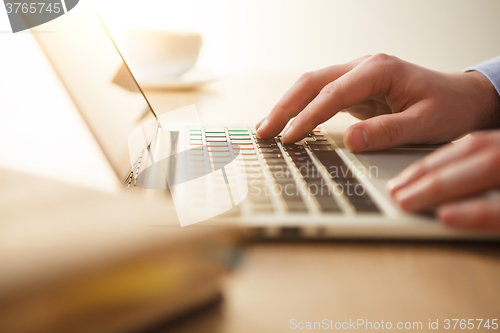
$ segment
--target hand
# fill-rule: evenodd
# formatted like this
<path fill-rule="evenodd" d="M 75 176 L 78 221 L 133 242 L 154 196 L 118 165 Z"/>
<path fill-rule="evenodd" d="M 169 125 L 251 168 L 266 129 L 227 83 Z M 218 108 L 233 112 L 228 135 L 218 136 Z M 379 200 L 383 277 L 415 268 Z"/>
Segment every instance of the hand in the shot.
<path fill-rule="evenodd" d="M 500 231 L 500 196 L 494 197 L 474 196 L 487 191 L 500 188 L 500 130 L 478 133 L 454 145 L 450 145 L 427 156 L 409 167 L 388 183 L 388 188 L 392 196 L 402 208 L 410 212 L 418 212 L 437 207 L 437 217 L 446 224 L 458 227 L 482 229 L 495 229 Z"/>
<path fill-rule="evenodd" d="M 500 125 L 500 100 L 494 88 L 487 78 L 477 72 L 449 74 L 432 71 L 384 54 L 379 54 L 372 56 L 367 56 L 342 65 L 333 66 L 302 75 L 273 109 L 270 114 L 257 125 L 257 135 L 261 138 L 269 138 L 279 134 L 291 118 L 296 117 L 281 138 L 284 143 L 291 143 L 303 138 L 317 126 L 330 118 L 340 111 L 345 110 L 357 117 L 365 120 L 350 127 L 344 135 L 344 143 L 352 152 L 378 150 L 409 143 L 439 143 L 448 142 L 472 130 L 491 128 Z"/>

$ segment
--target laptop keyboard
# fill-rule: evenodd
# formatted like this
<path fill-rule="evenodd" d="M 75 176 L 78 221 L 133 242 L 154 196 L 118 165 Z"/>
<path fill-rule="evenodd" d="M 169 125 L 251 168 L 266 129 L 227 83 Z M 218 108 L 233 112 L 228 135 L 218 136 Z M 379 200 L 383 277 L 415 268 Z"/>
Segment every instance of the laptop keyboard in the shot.
<path fill-rule="evenodd" d="M 200 164 L 209 161 L 213 170 L 224 166 L 232 155 L 241 155 L 238 166 L 238 172 L 243 172 L 248 186 L 248 196 L 242 204 L 250 214 L 271 214 L 277 212 L 296 214 L 309 214 L 313 213 L 330 214 L 347 214 L 380 213 L 379 209 L 365 189 L 365 185 L 359 181 L 337 152 L 334 145 L 322 130 L 316 130 L 303 140 L 294 144 L 282 144 L 279 137 L 271 139 L 258 139 L 253 128 L 208 128 L 190 128 L 189 135 L 191 149 L 205 149 L 202 155 L 208 158 L 199 160 Z"/>

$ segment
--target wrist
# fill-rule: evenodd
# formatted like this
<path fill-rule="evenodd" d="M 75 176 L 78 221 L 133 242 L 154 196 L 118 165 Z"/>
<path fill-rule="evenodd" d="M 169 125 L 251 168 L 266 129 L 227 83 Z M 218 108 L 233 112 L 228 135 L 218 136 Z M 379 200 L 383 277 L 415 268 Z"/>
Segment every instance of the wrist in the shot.
<path fill-rule="evenodd" d="M 480 72 L 474 70 L 461 74 L 465 76 L 470 83 L 470 87 L 474 93 L 475 107 L 478 122 L 476 124 L 475 129 L 479 130 L 483 129 L 500 128 L 500 96 L 496 89 L 488 78 Z"/>

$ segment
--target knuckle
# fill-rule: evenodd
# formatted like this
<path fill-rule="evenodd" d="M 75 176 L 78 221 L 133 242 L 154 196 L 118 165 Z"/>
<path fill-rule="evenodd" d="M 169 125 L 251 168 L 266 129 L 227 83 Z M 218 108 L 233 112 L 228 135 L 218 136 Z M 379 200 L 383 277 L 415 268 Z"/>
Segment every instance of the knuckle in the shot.
<path fill-rule="evenodd" d="M 286 116 L 286 114 L 287 108 L 280 102 L 281 103 L 276 104 L 271 112 L 270 116 L 267 118 L 277 118 L 281 120 L 283 117 L 283 120 Z"/>
<path fill-rule="evenodd" d="M 392 60 L 392 58 L 390 55 L 383 53 L 378 53 L 370 57 L 370 60 L 374 62 L 381 63 L 383 63 L 388 62 Z"/>
<path fill-rule="evenodd" d="M 385 117 L 378 117 L 378 121 L 383 134 L 390 146 L 396 145 L 396 144 L 400 143 L 403 137 L 403 129 L 400 123 L 394 120 L 393 120 L 391 116 Z"/>
<path fill-rule="evenodd" d="M 322 88 L 319 94 L 320 95 L 327 95 L 331 96 L 328 98 L 332 99 L 334 98 L 336 102 L 340 107 L 342 109 L 343 109 L 347 106 L 345 98 L 345 94 L 343 93 L 345 84 L 345 80 L 338 80 L 331 82 Z"/>
<path fill-rule="evenodd" d="M 383 53 L 378 53 L 365 60 L 369 63 L 371 63 L 375 66 L 387 68 L 385 67 L 395 67 L 399 64 L 399 60 L 397 57 Z"/>
<path fill-rule="evenodd" d="M 440 170 L 427 177 L 427 193 L 430 198 L 434 198 L 437 199 L 442 197 L 442 196 L 445 192 L 445 188 L 442 181 L 443 177 Z"/>
<path fill-rule="evenodd" d="M 493 173 L 491 174 L 496 174 L 500 168 L 500 151 L 496 150 L 495 151 L 487 155 L 486 159 L 486 163 L 485 166 L 487 171 Z"/>
<path fill-rule="evenodd" d="M 482 135 L 474 135 L 473 137 L 472 135 L 468 141 L 468 151 L 476 151 L 488 145 L 489 141 L 489 140 L 486 136 Z"/>
<path fill-rule="evenodd" d="M 478 207 L 474 210 L 473 219 L 472 223 L 477 226 L 482 227 L 488 226 L 487 225 L 487 221 L 490 221 L 492 217 L 492 212 L 484 205 L 480 205 L 480 207 Z"/>
<path fill-rule="evenodd" d="M 307 85 L 312 83 L 315 73 L 314 71 L 310 71 L 302 74 L 300 76 L 297 80 L 298 83 Z"/>
<path fill-rule="evenodd" d="M 335 81 L 333 81 L 328 84 L 321 89 L 320 94 L 331 94 L 335 91 L 341 88 L 342 83 Z"/>

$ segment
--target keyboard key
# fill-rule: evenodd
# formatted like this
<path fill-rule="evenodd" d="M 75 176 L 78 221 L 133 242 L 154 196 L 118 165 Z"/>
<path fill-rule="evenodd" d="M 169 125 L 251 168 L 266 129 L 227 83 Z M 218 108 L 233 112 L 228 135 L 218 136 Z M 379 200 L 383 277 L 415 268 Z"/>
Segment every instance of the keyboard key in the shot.
<path fill-rule="evenodd" d="M 247 161 L 251 161 L 255 160 L 256 162 L 258 159 L 258 158 L 254 151 L 253 150 L 254 154 L 243 154 L 244 151 L 241 151 L 242 156 L 243 160 Z"/>
<path fill-rule="evenodd" d="M 261 195 L 263 193 L 263 189 L 259 187 L 255 186 L 252 186 L 248 188 L 248 195 L 250 196 L 254 196 Z"/>
<path fill-rule="evenodd" d="M 257 146 L 260 148 L 274 148 L 278 147 L 277 143 L 257 143 Z"/>
<path fill-rule="evenodd" d="M 288 171 L 278 170 L 280 171 L 276 171 L 272 172 L 273 177 L 276 178 L 293 178 L 293 174 L 290 171 L 286 170 Z"/>
<path fill-rule="evenodd" d="M 225 132 L 224 128 L 220 127 L 205 127 L 205 133 L 225 133 Z"/>
<path fill-rule="evenodd" d="M 304 146 L 297 144 L 293 144 L 289 145 L 283 145 L 284 150 L 287 151 L 300 151 L 304 150 Z"/>
<path fill-rule="evenodd" d="M 231 133 L 234 132 L 244 132 L 248 133 L 249 132 L 248 129 L 244 128 L 240 129 L 234 128 L 232 128 L 227 131 Z"/>
<path fill-rule="evenodd" d="M 283 155 L 280 153 L 264 153 L 261 155 L 265 158 L 263 159 L 276 158 L 283 158 Z"/>
<path fill-rule="evenodd" d="M 224 147 L 220 147 L 208 146 L 208 148 L 207 148 L 209 152 L 227 152 L 229 151 L 229 147 L 228 146 Z"/>
<path fill-rule="evenodd" d="M 345 192 L 353 193 L 353 192 L 355 188 L 359 183 L 356 179 L 353 178 L 349 175 L 345 177 L 343 176 L 345 175 L 340 174 L 340 175 L 336 177 L 332 177 L 336 184 L 338 184 L 343 190 Z"/>
<path fill-rule="evenodd" d="M 292 158 L 297 157 L 309 157 L 305 150 L 303 151 L 288 151 L 288 153 Z"/>
<path fill-rule="evenodd" d="M 267 165 L 266 168 L 270 170 L 272 172 L 279 172 L 277 171 L 285 172 L 289 172 L 290 170 L 286 164 L 270 164 L 272 165 Z"/>
<path fill-rule="evenodd" d="M 274 208 L 272 204 L 273 203 L 268 204 L 266 203 L 262 204 L 254 203 L 253 206 L 253 210 L 257 213 L 266 214 L 270 214 L 274 212 Z"/>
<path fill-rule="evenodd" d="M 263 174 L 259 173 L 247 173 L 247 175 L 246 176 L 248 181 L 257 180 L 265 180 Z"/>
<path fill-rule="evenodd" d="M 273 139 L 261 139 L 257 138 L 256 141 L 256 142 L 261 143 L 274 143 L 277 142 Z"/>
<path fill-rule="evenodd" d="M 358 212 L 380 212 L 375 204 L 366 191 L 363 184 L 360 183 L 357 179 L 349 177 L 344 178 L 333 179 L 338 185 L 336 186 L 335 193 L 338 193 L 340 187 L 343 193 L 349 200 Z"/>
<path fill-rule="evenodd" d="M 252 142 L 250 141 L 252 140 L 232 140 L 230 141 L 234 144 L 243 145 L 251 145 L 253 146 Z"/>
<path fill-rule="evenodd" d="M 226 134 L 224 133 L 206 133 L 205 136 L 208 137 L 226 137 Z"/>
<path fill-rule="evenodd" d="M 249 195 L 248 197 L 253 203 L 260 204 L 267 204 L 271 205 L 272 203 L 271 199 L 269 196 L 265 195 L 261 192 L 260 195 Z"/>
<path fill-rule="evenodd" d="M 226 142 L 207 142 L 207 146 L 210 147 L 228 147 L 228 143 Z"/>
<path fill-rule="evenodd" d="M 253 145 L 232 145 L 233 149 L 246 150 L 254 150 L 254 149 Z"/>
<path fill-rule="evenodd" d="M 295 213 L 303 213 L 307 212 L 307 208 L 306 204 L 302 201 L 286 201 L 285 199 L 285 203 L 289 211 Z"/>
<path fill-rule="evenodd" d="M 227 139 L 224 137 L 207 137 L 206 140 L 208 142 L 227 142 Z"/>
<path fill-rule="evenodd" d="M 369 196 L 366 194 L 362 196 L 356 196 L 356 195 L 349 197 L 349 199 L 352 204 L 355 208 L 357 212 L 366 213 L 380 213 L 380 211 Z"/>
<path fill-rule="evenodd" d="M 233 139 L 250 140 L 252 136 L 251 134 L 247 133 L 235 133 L 229 132 L 229 137 L 231 137 Z"/>
<path fill-rule="evenodd" d="M 296 165 L 310 164 L 313 164 L 312 159 L 308 156 L 293 156 L 291 157 L 293 161 Z"/>
<path fill-rule="evenodd" d="M 281 152 L 279 148 L 260 148 L 258 149 L 262 152 L 260 153 L 279 153 Z"/>
<path fill-rule="evenodd" d="M 217 162 L 219 163 L 215 163 L 211 164 L 213 165 L 213 170 L 216 170 L 224 168 L 226 165 L 227 167 L 227 162 L 221 163 L 223 162 Z"/>
<path fill-rule="evenodd" d="M 315 196 L 315 198 L 323 211 L 326 212 L 341 212 L 341 210 L 337 203 L 332 196 Z"/>
<path fill-rule="evenodd" d="M 270 158 L 265 160 L 268 165 L 286 165 L 286 161 L 284 159 L 274 158 Z"/>
<path fill-rule="evenodd" d="M 319 145 L 315 146 L 311 146 L 310 148 L 313 152 L 322 151 L 334 151 L 334 148 L 328 145 Z"/>
<path fill-rule="evenodd" d="M 307 168 L 303 167 L 302 166 L 299 170 L 304 179 L 316 179 L 321 178 L 321 175 L 319 171 L 316 167 Z"/>
<path fill-rule="evenodd" d="M 230 153 L 229 152 L 213 151 L 209 154 L 213 157 L 230 157 Z"/>
<path fill-rule="evenodd" d="M 334 151 L 330 152 L 324 151 L 319 151 L 314 153 L 316 156 L 325 167 L 328 170 L 330 170 L 330 167 L 343 167 L 347 168 L 347 166 L 343 161 L 339 155 Z"/>
<path fill-rule="evenodd" d="M 307 143 L 310 147 L 314 146 L 318 146 L 322 145 L 331 146 L 331 144 L 327 141 L 308 141 Z"/>

